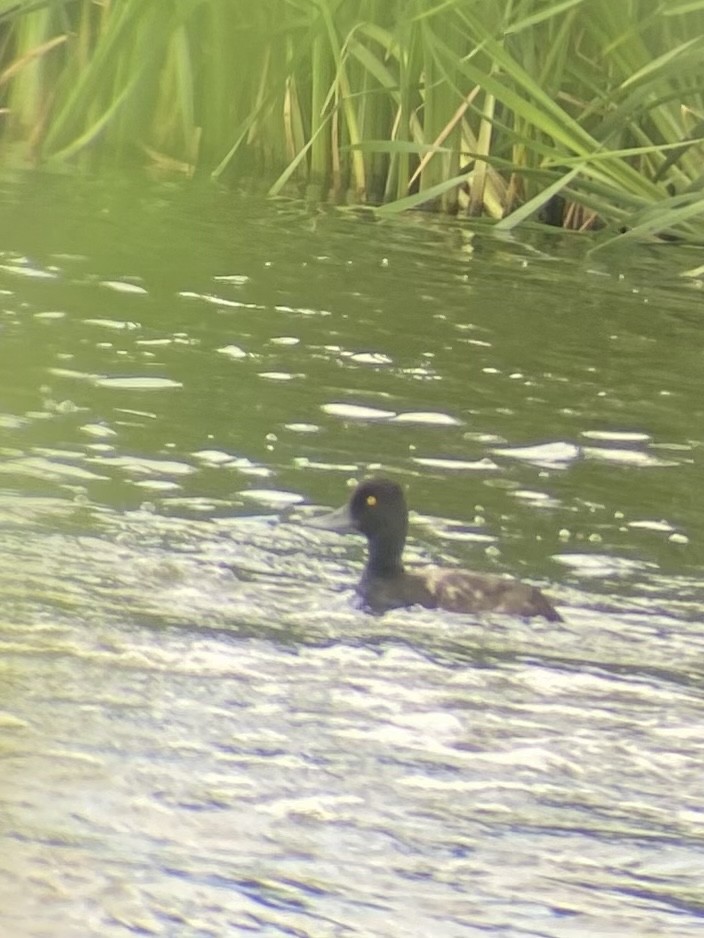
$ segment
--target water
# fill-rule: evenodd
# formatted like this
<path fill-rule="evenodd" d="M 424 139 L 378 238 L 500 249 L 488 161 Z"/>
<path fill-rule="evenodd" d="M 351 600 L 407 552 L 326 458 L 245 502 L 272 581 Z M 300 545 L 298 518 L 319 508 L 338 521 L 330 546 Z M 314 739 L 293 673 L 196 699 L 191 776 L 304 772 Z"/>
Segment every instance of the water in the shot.
<path fill-rule="evenodd" d="M 390 224 L 197 189 L 131 186 L 29 176 L 4 182 L 0 226 L 0 747 L 0 919 L 3 933 L 18 938 L 148 935 L 195 937 L 247 934 L 315 936 L 683 936 L 699 934 L 704 911 L 702 509 L 699 483 L 702 440 L 700 290 L 679 273 L 696 265 L 691 253 L 669 246 L 590 256 L 582 239 L 535 235 L 514 243 L 413 215 Z M 374 619 L 353 609 L 350 590 L 364 557 L 361 543 L 305 526 L 307 513 L 344 501 L 349 481 L 371 470 L 389 472 L 405 484 L 414 512 L 409 556 L 519 575 L 546 588 L 566 618 L 563 625 L 408 610 Z"/>

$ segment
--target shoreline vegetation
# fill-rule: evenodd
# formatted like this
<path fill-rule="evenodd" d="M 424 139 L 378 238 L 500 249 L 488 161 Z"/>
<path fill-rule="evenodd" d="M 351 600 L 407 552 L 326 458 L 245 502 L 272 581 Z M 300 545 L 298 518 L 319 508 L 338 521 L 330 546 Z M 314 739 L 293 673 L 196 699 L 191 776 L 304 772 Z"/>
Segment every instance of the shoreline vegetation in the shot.
<path fill-rule="evenodd" d="M 264 180 L 273 195 L 297 186 L 310 196 L 342 205 L 367 205 L 382 216 L 416 207 L 491 219 L 498 228 L 509 232 L 528 219 L 575 230 L 604 230 L 607 238 L 667 238 L 704 242 L 704 0 L 161 0 L 0 0 L 0 129 L 3 163 L 89 169 L 133 165 L 186 176 L 205 175 L 229 184 L 246 177 Z"/>

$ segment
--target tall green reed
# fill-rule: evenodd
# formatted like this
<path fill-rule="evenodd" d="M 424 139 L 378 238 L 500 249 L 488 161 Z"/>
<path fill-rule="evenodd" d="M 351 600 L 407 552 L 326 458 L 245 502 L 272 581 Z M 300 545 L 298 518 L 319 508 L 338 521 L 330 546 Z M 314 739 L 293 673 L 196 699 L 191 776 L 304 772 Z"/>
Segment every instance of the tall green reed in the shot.
<path fill-rule="evenodd" d="M 491 217 L 508 230 L 537 215 L 575 229 L 604 226 L 638 237 L 671 232 L 700 240 L 704 233 L 704 92 L 700 64 L 704 50 L 704 0 L 256 0 L 18 0 L 0 3 L 0 87 L 6 160 L 19 152 L 35 162 L 96 164 L 136 162 L 190 174 L 209 173 L 220 179 L 252 177 L 267 179 L 274 193 L 295 183 L 339 202 L 373 202 L 386 214 L 420 204 Z"/>

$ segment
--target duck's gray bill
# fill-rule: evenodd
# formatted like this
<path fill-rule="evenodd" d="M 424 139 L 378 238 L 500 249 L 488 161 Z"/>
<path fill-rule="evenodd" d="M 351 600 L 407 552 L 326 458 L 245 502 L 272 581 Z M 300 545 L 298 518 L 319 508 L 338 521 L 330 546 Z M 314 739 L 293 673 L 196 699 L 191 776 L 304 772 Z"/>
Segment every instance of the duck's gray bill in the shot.
<path fill-rule="evenodd" d="M 327 514 L 306 520 L 309 525 L 317 528 L 342 532 L 347 532 L 356 530 L 350 513 L 349 506 L 346 504 L 340 508 Z"/>

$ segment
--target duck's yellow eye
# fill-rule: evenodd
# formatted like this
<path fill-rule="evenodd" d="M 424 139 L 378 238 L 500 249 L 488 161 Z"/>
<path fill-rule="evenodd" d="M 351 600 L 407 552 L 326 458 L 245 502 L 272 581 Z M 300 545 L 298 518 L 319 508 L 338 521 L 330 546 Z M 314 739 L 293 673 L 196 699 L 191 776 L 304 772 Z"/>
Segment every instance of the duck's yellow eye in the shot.
<path fill-rule="evenodd" d="M 367 506 L 372 507 L 376 506 L 377 502 L 377 498 L 373 495 L 369 495 L 368 497 L 367 495 L 366 502 Z"/>

